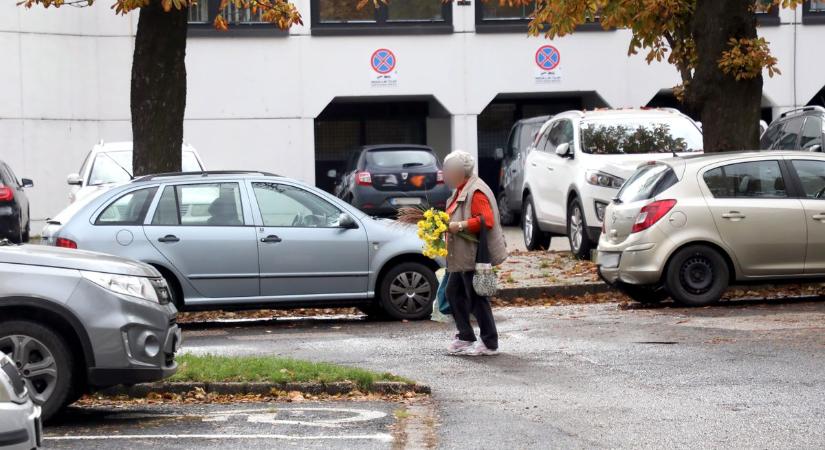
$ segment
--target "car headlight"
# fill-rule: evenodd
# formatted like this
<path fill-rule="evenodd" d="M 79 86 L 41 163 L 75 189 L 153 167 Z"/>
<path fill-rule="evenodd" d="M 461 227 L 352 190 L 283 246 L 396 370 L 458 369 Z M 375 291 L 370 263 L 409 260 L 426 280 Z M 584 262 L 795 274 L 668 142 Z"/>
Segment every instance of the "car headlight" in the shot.
<path fill-rule="evenodd" d="M 589 184 L 602 187 L 617 189 L 621 187 L 625 180 L 621 178 L 599 171 L 591 170 L 586 172 L 586 180 Z"/>
<path fill-rule="evenodd" d="M 113 292 L 138 298 L 158 303 L 161 303 L 154 286 L 149 278 L 123 275 L 111 274 L 98 272 L 82 271 L 82 276 L 86 279 L 104 288 Z"/>

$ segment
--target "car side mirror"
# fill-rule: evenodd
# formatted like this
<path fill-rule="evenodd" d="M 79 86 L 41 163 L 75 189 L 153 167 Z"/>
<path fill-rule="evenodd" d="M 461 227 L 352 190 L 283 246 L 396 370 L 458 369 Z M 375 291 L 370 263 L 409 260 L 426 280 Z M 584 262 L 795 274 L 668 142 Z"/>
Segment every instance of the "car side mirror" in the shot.
<path fill-rule="evenodd" d="M 22 178 L 21 181 L 22 186 L 25 188 L 30 188 L 34 186 L 34 184 L 32 180 L 27 178 Z"/>
<path fill-rule="evenodd" d="M 327 172 L 327 176 L 330 178 L 335 178 L 339 175 L 338 174 L 337 170 L 333 169 L 331 169 Z"/>
<path fill-rule="evenodd" d="M 494 152 L 494 156 L 495 160 L 499 160 L 499 161 L 504 159 L 504 149 L 502 148 L 496 148 Z"/>
<path fill-rule="evenodd" d="M 82 181 L 79 174 L 75 173 L 73 173 L 67 176 L 67 183 L 70 185 L 82 186 Z"/>
<path fill-rule="evenodd" d="M 820 144 L 816 144 L 807 148 L 808 151 L 813 152 L 822 152 L 822 145 Z"/>
<path fill-rule="evenodd" d="M 345 213 L 341 213 L 338 218 L 338 227 L 346 229 L 353 229 L 358 228 L 358 226 L 354 219 L 350 215 Z"/>
<path fill-rule="evenodd" d="M 563 143 L 559 145 L 558 145 L 555 150 L 556 155 L 560 156 L 561 157 L 565 157 L 569 156 L 570 151 L 570 147 L 569 143 Z"/>

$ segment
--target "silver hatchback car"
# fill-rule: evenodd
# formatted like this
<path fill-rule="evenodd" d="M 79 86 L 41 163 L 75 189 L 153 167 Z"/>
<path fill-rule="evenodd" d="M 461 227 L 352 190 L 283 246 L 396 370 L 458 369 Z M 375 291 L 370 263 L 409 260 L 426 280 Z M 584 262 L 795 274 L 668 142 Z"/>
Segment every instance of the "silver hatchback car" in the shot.
<path fill-rule="evenodd" d="M 598 247 L 597 262 L 601 277 L 638 301 L 655 302 L 670 296 L 676 301 L 688 305 L 703 305 L 718 301 L 730 283 L 825 278 L 825 154 L 805 152 L 745 152 L 741 153 L 711 153 L 650 163 L 641 167 L 624 185 L 606 211 L 604 227 Z"/>
<path fill-rule="evenodd" d="M 157 268 L 167 280 L 175 303 L 182 309 L 246 309 L 264 307 L 318 307 L 352 305 L 370 312 L 383 313 L 397 319 L 420 319 L 429 317 L 437 287 L 435 272 L 439 265 L 422 255 L 422 244 L 413 230 L 390 221 L 373 218 L 329 194 L 291 179 L 258 172 L 206 172 L 193 174 L 173 174 L 142 177 L 114 188 L 82 205 L 74 205 L 50 221 L 43 234 L 50 245 L 99 251 L 139 260 Z"/>

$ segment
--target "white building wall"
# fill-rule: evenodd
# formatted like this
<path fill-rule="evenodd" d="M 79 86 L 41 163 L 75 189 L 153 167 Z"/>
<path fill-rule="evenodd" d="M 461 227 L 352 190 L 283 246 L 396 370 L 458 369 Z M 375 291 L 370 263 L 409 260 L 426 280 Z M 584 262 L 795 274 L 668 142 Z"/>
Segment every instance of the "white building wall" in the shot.
<path fill-rule="evenodd" d="M 190 37 L 187 51 L 188 89 L 185 137 L 200 151 L 209 169 L 261 169 L 314 182 L 314 120 L 335 97 L 433 96 L 451 117 L 428 118 L 428 140 L 442 154 L 454 147 L 477 153 L 477 117 L 498 93 L 596 92 L 610 107 L 643 106 L 661 89 L 668 89 L 679 82 L 676 70 L 664 63 L 646 64 L 642 56 L 627 57 L 629 31 L 581 32 L 551 42 L 561 53 L 561 81 L 553 84 L 537 84 L 534 56 L 538 47 L 550 42 L 520 34 L 475 34 L 475 8 L 454 6 L 452 35 L 426 35 L 320 37 L 309 34 L 309 0 L 298 1 L 307 24 L 290 31 L 289 36 L 247 37 Z M 41 220 L 57 213 L 67 203 L 65 175 L 78 169 L 84 155 L 97 140 L 130 140 L 129 78 L 137 14 L 115 16 L 107 3 L 99 3 L 90 8 L 24 9 L 2 1 L 0 13 L 0 157 L 10 163 L 18 175 L 35 179 L 31 195 L 33 216 Z M 825 67 L 818 56 L 825 26 L 801 25 L 801 11 L 781 11 L 781 26 L 761 28 L 778 58 L 783 75 L 765 80 L 765 100 L 777 112 L 807 102 L 825 83 Z M 389 48 L 397 55 L 397 88 L 371 88 L 370 56 L 377 48 Z"/>

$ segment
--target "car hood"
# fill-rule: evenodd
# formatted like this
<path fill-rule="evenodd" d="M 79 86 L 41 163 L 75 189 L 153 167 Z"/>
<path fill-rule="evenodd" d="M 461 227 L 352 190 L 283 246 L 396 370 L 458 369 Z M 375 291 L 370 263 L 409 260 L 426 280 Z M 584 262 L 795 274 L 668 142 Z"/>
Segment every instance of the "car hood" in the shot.
<path fill-rule="evenodd" d="M 600 171 L 626 179 L 630 177 L 637 169 L 642 164 L 652 161 L 658 161 L 674 157 L 672 153 L 653 153 L 649 154 L 617 155 L 598 155 Z"/>
<path fill-rule="evenodd" d="M 36 245 L 8 245 L 0 247 L 0 263 L 18 264 L 101 272 L 123 275 L 150 277 L 160 277 L 159 273 L 151 266 L 127 259 L 101 253 Z"/>

